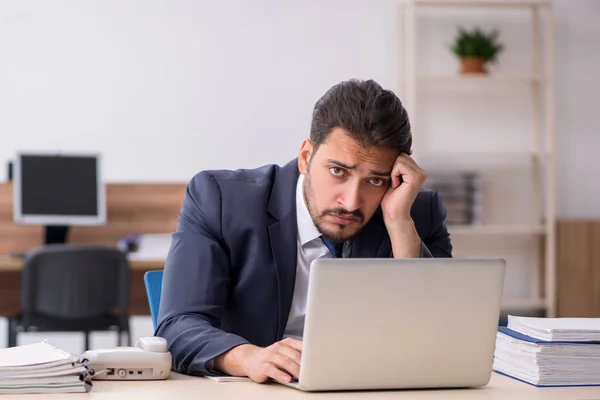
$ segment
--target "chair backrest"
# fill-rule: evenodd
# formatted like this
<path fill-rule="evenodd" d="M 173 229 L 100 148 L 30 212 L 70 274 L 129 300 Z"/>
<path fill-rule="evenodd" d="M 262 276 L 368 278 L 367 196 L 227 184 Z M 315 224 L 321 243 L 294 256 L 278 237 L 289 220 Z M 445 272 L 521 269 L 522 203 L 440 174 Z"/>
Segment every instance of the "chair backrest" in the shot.
<path fill-rule="evenodd" d="M 130 267 L 126 256 L 116 248 L 92 245 L 53 244 L 31 251 L 26 255 L 21 275 L 21 305 L 22 315 L 25 320 L 30 316 L 39 315 L 50 317 L 70 319 L 75 318 L 90 318 L 107 315 L 128 316 L 129 306 Z"/>
<path fill-rule="evenodd" d="M 144 279 L 149 305 L 154 329 L 156 330 L 157 324 L 157 320 L 160 303 L 162 284 L 163 274 L 163 270 L 158 270 L 154 271 L 149 271 L 144 274 Z"/>

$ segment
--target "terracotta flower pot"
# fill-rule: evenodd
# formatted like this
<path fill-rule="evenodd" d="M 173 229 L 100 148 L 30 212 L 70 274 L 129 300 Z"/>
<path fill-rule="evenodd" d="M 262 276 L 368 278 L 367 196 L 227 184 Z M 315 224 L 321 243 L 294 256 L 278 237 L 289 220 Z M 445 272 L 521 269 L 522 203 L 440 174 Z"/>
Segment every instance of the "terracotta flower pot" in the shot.
<path fill-rule="evenodd" d="M 483 74 L 487 73 L 484 60 L 480 58 L 470 57 L 464 57 L 460 58 L 461 64 L 461 68 L 460 73 L 465 74 L 476 73 Z"/>

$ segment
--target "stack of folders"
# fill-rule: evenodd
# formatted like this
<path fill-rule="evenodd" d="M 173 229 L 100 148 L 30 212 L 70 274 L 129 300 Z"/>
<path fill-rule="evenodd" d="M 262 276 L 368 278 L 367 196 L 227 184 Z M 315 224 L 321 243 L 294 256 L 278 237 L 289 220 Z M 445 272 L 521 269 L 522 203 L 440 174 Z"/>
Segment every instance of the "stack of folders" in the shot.
<path fill-rule="evenodd" d="M 546 318 L 518 317 L 508 315 L 508 326 L 498 328 L 493 368 L 500 373 L 537 386 L 567 386 L 600 385 L 600 318 Z"/>
<path fill-rule="evenodd" d="M 84 362 L 80 362 L 77 357 L 54 346 L 47 341 L 38 343 L 0 349 L 0 393 L 82 393 L 89 392 L 92 387 L 91 380 L 93 373 Z"/>
<path fill-rule="evenodd" d="M 440 195 L 443 201 L 446 214 L 446 223 L 454 225 L 464 225 L 477 224 L 481 223 L 482 205 L 482 181 L 479 174 L 470 172 L 438 171 L 433 170 L 428 172 L 427 183 L 429 188 L 436 190 Z"/>

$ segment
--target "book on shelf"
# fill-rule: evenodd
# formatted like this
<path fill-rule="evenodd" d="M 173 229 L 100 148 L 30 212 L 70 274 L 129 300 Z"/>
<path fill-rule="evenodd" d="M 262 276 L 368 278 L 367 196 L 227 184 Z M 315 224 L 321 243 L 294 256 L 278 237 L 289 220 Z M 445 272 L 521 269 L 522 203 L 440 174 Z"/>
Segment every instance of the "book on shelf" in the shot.
<path fill-rule="evenodd" d="M 509 315 L 507 325 L 498 328 L 493 365 L 494 371 L 537 386 L 583 386 L 600 385 L 600 318 L 548 318 L 520 317 Z"/>
<path fill-rule="evenodd" d="M 36 393 L 40 394 L 51 393 L 88 393 L 92 387 L 91 381 L 94 371 L 88 368 L 87 364 L 74 355 L 58 348 L 47 341 L 37 343 L 0 349 L 0 394 L 11 393 Z"/>

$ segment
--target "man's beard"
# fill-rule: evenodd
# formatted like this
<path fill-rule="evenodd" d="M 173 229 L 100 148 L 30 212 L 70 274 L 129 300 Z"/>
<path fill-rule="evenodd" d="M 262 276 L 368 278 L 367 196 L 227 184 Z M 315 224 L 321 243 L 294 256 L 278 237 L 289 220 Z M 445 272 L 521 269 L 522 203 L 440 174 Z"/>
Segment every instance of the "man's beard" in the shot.
<path fill-rule="evenodd" d="M 351 215 L 356 218 L 362 227 L 364 220 L 364 215 L 359 209 L 351 212 L 342 208 L 329 208 L 320 213 L 313 209 L 312 201 L 313 195 L 308 174 L 306 173 L 303 184 L 303 192 L 305 203 L 314 224 L 321 235 L 325 238 L 338 243 L 342 243 L 354 237 L 360 230 L 360 228 L 352 232 L 348 231 L 353 228 L 346 225 L 339 225 L 339 231 L 333 232 L 329 230 L 325 229 L 323 220 L 326 215 L 336 215 L 344 217 Z"/>

